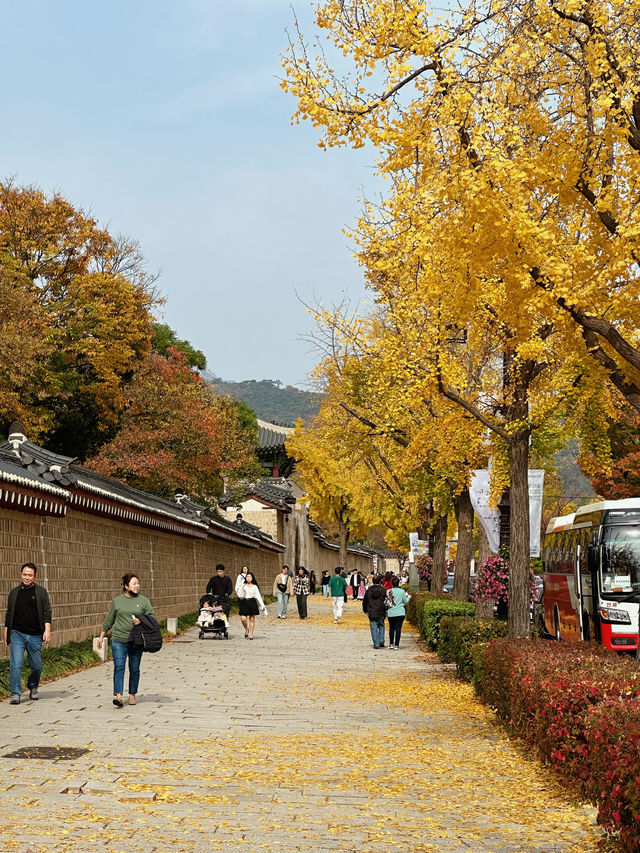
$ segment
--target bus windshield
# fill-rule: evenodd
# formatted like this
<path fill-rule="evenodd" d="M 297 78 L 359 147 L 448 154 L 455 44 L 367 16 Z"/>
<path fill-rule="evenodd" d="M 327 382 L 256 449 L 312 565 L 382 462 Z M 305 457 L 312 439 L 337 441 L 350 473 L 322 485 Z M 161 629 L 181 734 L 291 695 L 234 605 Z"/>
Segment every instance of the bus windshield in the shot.
<path fill-rule="evenodd" d="M 601 565 L 602 594 L 615 596 L 622 594 L 640 591 L 640 526 L 622 525 L 605 526 L 603 533 L 602 566 Z"/>

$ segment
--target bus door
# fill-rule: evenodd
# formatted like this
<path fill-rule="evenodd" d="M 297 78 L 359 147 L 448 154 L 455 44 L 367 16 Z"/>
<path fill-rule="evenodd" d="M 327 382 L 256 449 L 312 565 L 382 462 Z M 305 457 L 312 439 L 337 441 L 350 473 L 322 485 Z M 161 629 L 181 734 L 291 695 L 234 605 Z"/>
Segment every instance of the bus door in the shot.
<path fill-rule="evenodd" d="M 593 631 L 589 639 L 594 639 L 598 642 L 601 642 L 601 638 L 600 621 L 598 617 L 597 609 L 599 604 L 598 590 L 599 586 L 599 575 L 601 556 L 601 546 L 594 544 L 590 544 L 586 547 L 587 567 L 587 572 L 583 573 L 583 581 L 588 575 L 590 582 L 590 589 L 591 589 L 589 614 L 590 614 Z"/>
<path fill-rule="evenodd" d="M 574 573 L 575 596 L 576 600 L 575 605 L 578 634 L 579 639 L 585 640 L 585 628 L 583 616 L 583 576 L 581 568 L 581 556 L 582 546 L 578 544 L 576 550 Z"/>

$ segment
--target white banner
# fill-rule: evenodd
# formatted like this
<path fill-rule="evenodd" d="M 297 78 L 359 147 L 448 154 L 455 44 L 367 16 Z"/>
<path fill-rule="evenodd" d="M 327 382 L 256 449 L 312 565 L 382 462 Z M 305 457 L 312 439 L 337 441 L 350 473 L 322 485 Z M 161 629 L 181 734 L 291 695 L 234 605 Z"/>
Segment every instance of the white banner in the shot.
<path fill-rule="evenodd" d="M 543 469 L 529 469 L 528 474 L 529 505 L 530 525 L 530 557 L 540 557 L 540 535 L 543 497 L 544 475 L 545 473 Z"/>
<path fill-rule="evenodd" d="M 474 511 L 484 528 L 491 551 L 496 554 L 499 552 L 500 542 L 500 509 L 490 507 L 490 472 L 486 469 L 479 469 L 471 472 L 470 497 Z"/>
<path fill-rule="evenodd" d="M 427 540 L 422 540 L 418 538 L 418 533 L 409 533 L 410 551 L 410 557 L 409 555 L 410 562 L 415 562 L 416 557 L 423 555 L 428 555 L 429 551 L 429 544 Z"/>

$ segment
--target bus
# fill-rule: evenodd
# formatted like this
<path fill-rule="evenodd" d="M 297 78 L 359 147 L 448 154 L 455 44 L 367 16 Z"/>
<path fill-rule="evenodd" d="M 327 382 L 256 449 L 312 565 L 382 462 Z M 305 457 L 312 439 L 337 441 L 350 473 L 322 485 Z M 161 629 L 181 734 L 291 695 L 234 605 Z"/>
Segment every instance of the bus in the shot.
<path fill-rule="evenodd" d="M 595 640 L 611 650 L 633 652 L 638 649 L 638 623 L 640 607 L 640 498 L 626 499 L 593 503 L 582 507 L 572 514 L 551 519 L 545 534 L 542 551 L 543 569 L 543 614 L 545 631 L 558 640 L 579 641 Z"/>

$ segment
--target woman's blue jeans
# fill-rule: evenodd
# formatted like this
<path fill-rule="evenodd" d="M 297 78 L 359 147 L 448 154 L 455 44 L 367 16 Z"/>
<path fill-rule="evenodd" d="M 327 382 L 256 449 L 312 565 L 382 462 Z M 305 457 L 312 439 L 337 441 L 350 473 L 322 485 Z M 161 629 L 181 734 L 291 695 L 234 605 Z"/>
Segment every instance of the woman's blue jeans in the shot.
<path fill-rule="evenodd" d="M 129 663 L 129 695 L 137 695 L 140 676 L 140 665 L 143 649 L 135 647 L 129 644 L 113 639 L 112 642 L 112 651 L 114 666 L 114 673 L 113 677 L 114 689 L 114 695 L 123 693 L 125 667 L 128 657 Z"/>

